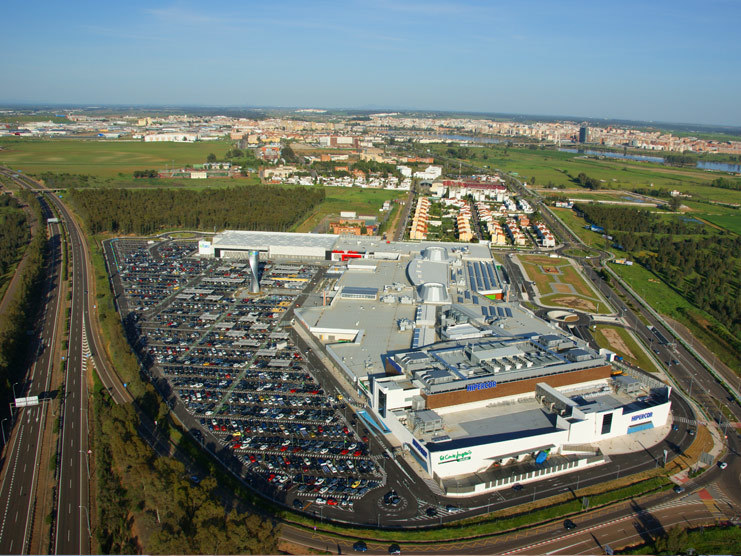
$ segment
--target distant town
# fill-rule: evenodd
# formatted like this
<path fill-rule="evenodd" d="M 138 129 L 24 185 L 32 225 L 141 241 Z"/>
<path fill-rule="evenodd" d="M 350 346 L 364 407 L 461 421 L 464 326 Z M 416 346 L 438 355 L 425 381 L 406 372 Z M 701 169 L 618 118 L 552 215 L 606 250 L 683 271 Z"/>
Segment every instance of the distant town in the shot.
<path fill-rule="evenodd" d="M 77 111 L 54 114 L 67 121 L 36 121 L 19 124 L 0 124 L 0 136 L 63 137 L 97 137 L 105 139 L 120 139 L 185 142 L 217 140 L 227 135 L 234 140 L 243 139 L 247 145 L 270 145 L 285 140 L 298 140 L 323 146 L 364 151 L 387 141 L 391 135 L 397 140 L 414 139 L 419 142 L 438 142 L 447 135 L 464 134 L 479 138 L 526 138 L 560 145 L 586 143 L 610 147 L 624 147 L 656 151 L 731 154 L 741 154 L 741 141 L 708 140 L 690 136 L 680 137 L 664 131 L 611 126 L 599 127 L 573 121 L 539 122 L 494 121 L 489 119 L 434 117 L 410 117 L 400 113 L 377 113 L 357 118 L 332 116 L 320 119 L 327 112 L 319 109 L 299 109 L 290 117 L 268 118 L 259 120 L 222 116 L 169 115 L 164 117 L 109 117 L 84 114 Z M 0 115 L 13 114 L 11 110 L 3 110 Z M 268 146 L 267 157 L 271 154 Z"/>

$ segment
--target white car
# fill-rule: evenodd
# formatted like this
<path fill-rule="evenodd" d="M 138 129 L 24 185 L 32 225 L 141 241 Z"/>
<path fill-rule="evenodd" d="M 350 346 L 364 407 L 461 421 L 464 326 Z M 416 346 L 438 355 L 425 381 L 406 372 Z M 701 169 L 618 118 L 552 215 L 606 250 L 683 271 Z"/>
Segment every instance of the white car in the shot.
<path fill-rule="evenodd" d="M 318 497 L 316 500 L 316 504 L 319 505 L 324 505 L 327 503 L 325 499 L 321 497 Z"/>
<path fill-rule="evenodd" d="M 720 462 L 719 461 L 718 466 L 721 470 L 726 469 L 727 465 L 727 462 Z"/>

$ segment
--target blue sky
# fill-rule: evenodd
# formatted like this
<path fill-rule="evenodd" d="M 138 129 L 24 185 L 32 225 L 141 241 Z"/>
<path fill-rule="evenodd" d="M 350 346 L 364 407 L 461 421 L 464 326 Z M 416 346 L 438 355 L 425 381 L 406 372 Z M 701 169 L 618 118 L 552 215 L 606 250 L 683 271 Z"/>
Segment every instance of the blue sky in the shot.
<path fill-rule="evenodd" d="M 560 115 L 741 125 L 741 0 L 667 1 L 662 0 L 584 1 L 555 0 L 459 1 L 432 0 L 364 1 L 137 1 L 4 1 L 0 42 L 0 102 L 330 107 L 334 108 L 396 108 Z"/>

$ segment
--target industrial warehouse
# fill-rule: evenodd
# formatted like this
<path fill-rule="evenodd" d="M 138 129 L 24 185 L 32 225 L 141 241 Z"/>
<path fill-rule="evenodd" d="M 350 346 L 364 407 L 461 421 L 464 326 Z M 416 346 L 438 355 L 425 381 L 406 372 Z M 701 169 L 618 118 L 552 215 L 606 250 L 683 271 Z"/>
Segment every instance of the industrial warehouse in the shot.
<path fill-rule="evenodd" d="M 611 364 L 613 354 L 605 350 L 596 351 L 558 326 L 539 318 L 511 298 L 506 274 L 484 243 L 466 245 L 425 242 L 388 242 L 371 237 L 228 231 L 198 245 L 201 255 L 251 259 L 284 259 L 326 261 L 327 269 L 322 287 L 295 311 L 295 326 L 301 327 L 322 343 L 337 369 L 367 400 L 366 420 L 377 432 L 395 437 L 394 443 L 408 452 L 427 475 L 435 480 L 448 495 L 471 495 L 607 462 L 594 443 L 667 424 L 670 418 L 670 388 L 650 377 L 621 375 Z"/>

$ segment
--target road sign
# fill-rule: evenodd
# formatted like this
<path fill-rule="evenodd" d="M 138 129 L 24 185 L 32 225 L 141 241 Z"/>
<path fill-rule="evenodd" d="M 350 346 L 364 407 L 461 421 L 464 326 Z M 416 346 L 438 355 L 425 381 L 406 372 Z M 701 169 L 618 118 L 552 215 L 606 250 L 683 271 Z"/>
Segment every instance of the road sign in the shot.
<path fill-rule="evenodd" d="M 38 396 L 30 396 L 32 397 L 15 398 L 15 408 L 26 407 L 31 407 L 39 405 L 39 401 Z"/>

